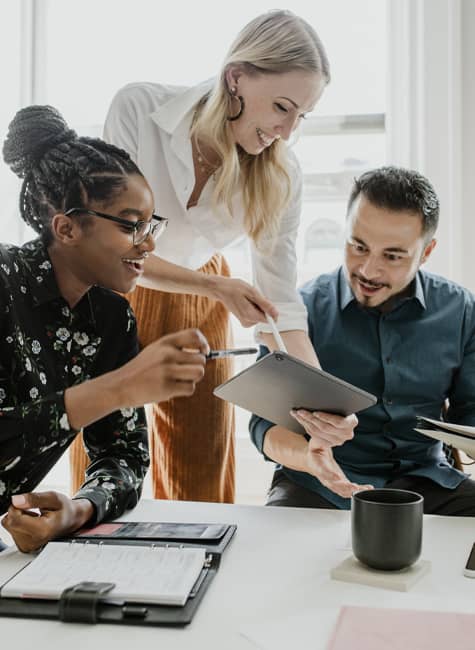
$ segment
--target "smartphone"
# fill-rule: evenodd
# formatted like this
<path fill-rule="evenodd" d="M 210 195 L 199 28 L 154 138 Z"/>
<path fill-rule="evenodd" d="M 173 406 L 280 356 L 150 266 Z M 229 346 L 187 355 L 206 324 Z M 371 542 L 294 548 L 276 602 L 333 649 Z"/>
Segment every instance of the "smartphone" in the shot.
<path fill-rule="evenodd" d="M 473 545 L 469 556 L 464 570 L 464 574 L 466 577 L 475 578 L 475 542 Z"/>

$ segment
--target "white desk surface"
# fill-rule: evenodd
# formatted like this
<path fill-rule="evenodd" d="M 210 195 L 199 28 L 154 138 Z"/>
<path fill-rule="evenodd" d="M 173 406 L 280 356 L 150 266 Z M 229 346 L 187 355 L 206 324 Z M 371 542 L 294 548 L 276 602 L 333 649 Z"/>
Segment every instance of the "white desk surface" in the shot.
<path fill-rule="evenodd" d="M 407 593 L 403 593 L 334 581 L 329 578 L 329 569 L 350 554 L 349 513 L 338 511 L 143 500 L 136 509 L 120 519 L 137 520 L 216 522 L 236 523 L 238 527 L 234 538 L 224 554 L 220 568 L 189 627 L 179 628 L 70 624 L 29 619 L 0 618 L 0 641 L 3 647 L 19 650 L 85 650 L 105 647 L 115 650 L 182 650 L 244 650 L 288 647 L 289 639 L 302 648 L 324 648 L 328 634 L 328 613 L 344 604 L 422 609 L 473 611 L 475 602 L 475 580 L 463 577 L 463 567 L 475 537 L 475 519 L 426 516 L 424 520 L 424 542 L 422 558 L 432 562 L 432 571 Z M 27 556 L 8 551 L 0 556 L 0 585 Z"/>

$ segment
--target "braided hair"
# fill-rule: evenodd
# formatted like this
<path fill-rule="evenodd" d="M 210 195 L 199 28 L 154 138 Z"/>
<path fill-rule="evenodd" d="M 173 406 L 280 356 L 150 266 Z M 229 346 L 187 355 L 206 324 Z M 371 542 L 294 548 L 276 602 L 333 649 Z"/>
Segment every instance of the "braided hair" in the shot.
<path fill-rule="evenodd" d="M 3 148 L 3 158 L 16 175 L 23 179 L 20 195 L 19 206 L 22 219 L 40 235 L 47 246 L 52 242 L 51 219 L 55 214 L 73 207 L 86 208 L 89 201 L 108 201 L 118 194 L 126 187 L 127 176 L 135 174 L 143 176 L 127 152 L 97 138 L 78 137 L 75 131 L 70 129 L 59 112 L 51 106 L 32 105 L 18 111 L 10 124 Z"/>

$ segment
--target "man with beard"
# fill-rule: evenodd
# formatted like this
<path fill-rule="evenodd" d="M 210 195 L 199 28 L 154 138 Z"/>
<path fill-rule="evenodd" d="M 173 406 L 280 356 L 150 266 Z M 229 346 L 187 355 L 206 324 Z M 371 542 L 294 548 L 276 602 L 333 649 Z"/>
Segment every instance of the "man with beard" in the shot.
<path fill-rule="evenodd" d="M 392 167 L 385 167 L 364 173 L 356 180 L 349 199 L 343 267 L 310 281 L 300 290 L 308 311 L 310 336 L 323 369 L 376 395 L 378 403 L 359 414 L 354 434 L 328 435 L 325 423 L 332 416 L 300 410 L 292 414 L 308 433 L 304 437 L 254 415 L 249 426 L 253 442 L 266 459 L 278 463 L 268 497 L 267 505 L 349 509 L 351 495 L 357 484 L 413 490 L 423 495 L 426 514 L 475 516 L 475 482 L 453 467 L 441 443 L 414 431 L 417 415 L 475 426 L 475 303 L 473 294 L 455 283 L 421 269 L 436 245 L 435 235 L 439 214 L 439 201 L 431 184 L 418 172 Z M 265 435 L 273 427 L 273 436 Z"/>

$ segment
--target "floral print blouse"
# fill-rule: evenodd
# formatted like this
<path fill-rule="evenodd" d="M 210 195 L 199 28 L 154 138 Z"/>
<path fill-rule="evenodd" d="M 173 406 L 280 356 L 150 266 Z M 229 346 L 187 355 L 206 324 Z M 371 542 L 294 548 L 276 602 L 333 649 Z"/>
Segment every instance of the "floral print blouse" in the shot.
<path fill-rule="evenodd" d="M 41 240 L 37 239 L 22 246 L 0 245 L 0 514 L 8 509 L 13 494 L 32 491 L 60 458 L 78 433 L 70 427 L 64 403 L 64 392 L 66 388 L 118 368 L 138 353 L 138 344 L 135 319 L 125 299 L 111 291 L 93 286 L 72 310 L 59 292 L 53 268 L 46 249 Z M 134 507 L 140 497 L 143 479 L 149 463 L 145 414 L 143 408 L 127 408 L 113 413 L 86 427 L 83 432 L 85 446 L 91 462 L 86 473 L 86 480 L 74 498 L 86 498 L 94 504 L 96 513 L 93 523 L 118 516 L 126 509 Z"/>

